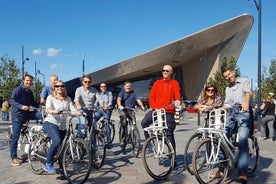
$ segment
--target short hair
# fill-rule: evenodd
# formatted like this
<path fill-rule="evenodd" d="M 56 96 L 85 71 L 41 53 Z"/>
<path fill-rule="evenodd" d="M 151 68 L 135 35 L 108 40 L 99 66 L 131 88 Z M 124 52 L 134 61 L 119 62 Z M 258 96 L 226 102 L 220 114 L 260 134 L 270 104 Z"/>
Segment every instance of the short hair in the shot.
<path fill-rule="evenodd" d="M 124 83 L 124 87 L 126 84 L 131 84 L 131 82 L 129 81 L 125 81 Z"/>
<path fill-rule="evenodd" d="M 233 71 L 233 68 L 232 67 L 227 65 L 223 65 L 222 67 L 221 65 L 221 74 L 223 75 L 226 71 L 231 70 L 229 71 Z"/>
<path fill-rule="evenodd" d="M 92 82 L 92 77 L 89 75 L 85 75 L 82 77 L 82 81 L 85 79 L 83 78 L 87 78 L 90 79 Z"/>
<path fill-rule="evenodd" d="M 27 73 L 25 73 L 23 77 L 23 79 L 24 81 L 26 77 L 28 77 L 32 79 L 33 79 L 35 78 L 31 75 Z"/>

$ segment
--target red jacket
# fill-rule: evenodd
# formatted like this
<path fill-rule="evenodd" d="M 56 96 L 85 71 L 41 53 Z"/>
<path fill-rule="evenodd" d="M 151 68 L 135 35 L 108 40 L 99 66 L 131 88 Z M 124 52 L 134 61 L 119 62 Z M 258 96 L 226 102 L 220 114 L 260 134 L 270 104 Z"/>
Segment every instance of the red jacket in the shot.
<path fill-rule="evenodd" d="M 153 85 L 150 92 L 149 96 L 149 100 L 150 106 L 152 109 L 161 108 L 165 108 L 167 112 L 175 112 L 175 107 L 174 105 L 168 106 L 173 102 L 171 101 L 180 100 L 181 96 L 180 91 L 180 87 L 178 81 L 173 79 L 166 80 L 162 79 L 158 79 Z"/>

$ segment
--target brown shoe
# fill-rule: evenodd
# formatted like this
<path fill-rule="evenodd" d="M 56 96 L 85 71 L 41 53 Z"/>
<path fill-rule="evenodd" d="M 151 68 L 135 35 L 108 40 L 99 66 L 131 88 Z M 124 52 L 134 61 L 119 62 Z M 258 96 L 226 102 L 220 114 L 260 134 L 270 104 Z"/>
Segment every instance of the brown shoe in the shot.
<path fill-rule="evenodd" d="M 224 173 L 219 170 L 218 170 L 214 172 L 209 175 L 210 178 L 219 178 L 223 177 Z"/>
<path fill-rule="evenodd" d="M 237 181 L 240 183 L 245 184 L 247 184 L 247 175 L 243 174 L 241 174 L 238 179 Z"/>
<path fill-rule="evenodd" d="M 16 158 L 12 160 L 11 163 L 12 166 L 20 166 L 22 164 L 22 160 L 21 160 L 17 158 Z"/>

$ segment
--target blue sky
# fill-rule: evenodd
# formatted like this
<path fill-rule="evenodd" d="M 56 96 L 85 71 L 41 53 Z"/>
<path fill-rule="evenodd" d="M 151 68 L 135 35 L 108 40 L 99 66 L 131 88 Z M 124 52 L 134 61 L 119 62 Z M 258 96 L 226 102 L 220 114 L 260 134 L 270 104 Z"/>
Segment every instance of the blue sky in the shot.
<path fill-rule="evenodd" d="M 24 56 L 30 58 L 25 64 L 25 71 L 34 75 L 35 71 L 34 66 L 36 61 L 37 68 L 46 76 L 46 84 L 51 74 L 58 74 L 60 79 L 66 81 L 82 75 L 82 63 L 83 51 L 85 55 L 85 61 L 86 73 L 90 73 L 133 57 L 204 29 L 247 12 L 254 16 L 255 21 L 238 61 L 243 76 L 247 76 L 254 79 L 254 87 L 257 77 L 258 35 L 258 13 L 253 0 L 168 0 L 0 0 L 0 15 L 1 24 L 0 33 L 0 56 L 8 55 L 10 59 L 15 59 L 17 66 L 21 69 L 22 55 L 22 44 L 24 48 Z M 272 59 L 276 59 L 276 37 L 275 12 L 276 0 L 262 0 L 262 65 L 269 66 Z M 44 78 L 39 75 L 41 82 Z"/>

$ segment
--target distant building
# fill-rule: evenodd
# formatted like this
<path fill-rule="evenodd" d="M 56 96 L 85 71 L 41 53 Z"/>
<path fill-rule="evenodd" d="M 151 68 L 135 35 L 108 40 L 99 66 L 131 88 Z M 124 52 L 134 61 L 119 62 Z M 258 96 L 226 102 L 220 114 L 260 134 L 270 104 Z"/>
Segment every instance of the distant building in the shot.
<path fill-rule="evenodd" d="M 244 14 L 233 18 L 178 40 L 168 44 L 144 53 L 95 72 L 88 74 L 92 76 L 92 85 L 98 87 L 101 82 L 106 82 L 115 95 L 119 92 L 123 82 L 127 80 L 132 81 L 134 90 L 142 97 L 147 98 L 151 86 L 155 80 L 161 77 L 161 72 L 163 64 L 169 64 L 173 66 L 174 70 L 174 78 L 180 82 L 181 86 L 181 93 L 184 99 L 190 99 L 197 100 L 197 98 L 201 93 L 209 77 L 210 77 L 218 70 L 219 66 L 225 57 L 238 59 L 253 24 L 253 17 L 248 14 Z M 81 77 L 66 82 L 68 93 L 72 98 L 74 95 L 75 89 L 81 85 Z"/>

